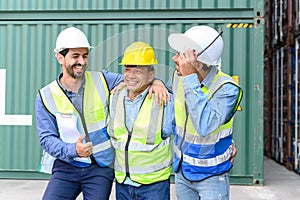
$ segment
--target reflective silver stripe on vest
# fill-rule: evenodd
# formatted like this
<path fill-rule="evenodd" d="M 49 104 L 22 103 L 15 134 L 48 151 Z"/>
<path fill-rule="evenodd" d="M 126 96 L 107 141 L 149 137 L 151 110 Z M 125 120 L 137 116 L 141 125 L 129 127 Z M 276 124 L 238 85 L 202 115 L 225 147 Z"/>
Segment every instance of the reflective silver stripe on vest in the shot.
<path fill-rule="evenodd" d="M 156 133 L 157 127 L 155 126 L 160 125 L 158 124 L 163 122 L 158 122 L 159 117 L 157 116 L 159 112 L 160 108 L 160 106 L 156 106 L 155 100 L 152 101 L 152 106 L 151 117 L 148 128 L 148 131 L 146 144 L 148 144 L 150 145 L 155 143 Z"/>
<path fill-rule="evenodd" d="M 170 138 L 166 138 L 168 139 L 162 141 L 159 145 L 149 145 L 134 143 L 129 143 L 128 150 L 131 151 L 148 152 L 150 152 L 156 149 L 158 149 L 170 144 Z M 125 149 L 126 142 L 117 142 L 116 140 L 112 139 L 112 144 L 115 149 L 124 151 Z"/>
<path fill-rule="evenodd" d="M 233 80 L 230 77 L 226 76 L 222 76 L 218 78 L 214 84 L 210 87 L 207 95 L 210 100 L 211 97 L 220 87 L 222 85 L 229 82 L 232 83 L 234 83 L 235 84 Z"/>
<path fill-rule="evenodd" d="M 54 112 L 54 113 L 51 113 L 54 115 L 55 113 L 56 111 L 57 113 L 57 108 L 53 97 L 52 94 L 50 87 L 50 85 L 52 85 L 53 81 L 51 84 L 46 87 L 44 89 L 40 90 L 41 92 L 41 94 L 42 92 L 46 100 L 46 102 L 49 108 L 49 111 L 52 112 Z M 43 99 L 44 99 L 42 96 L 41 98 L 44 103 Z"/>
<path fill-rule="evenodd" d="M 93 147 L 93 153 L 95 153 L 103 151 L 107 149 L 111 148 L 111 143 L 108 139 L 108 141 L 106 141 L 102 143 L 98 144 L 94 146 Z"/>
<path fill-rule="evenodd" d="M 219 155 L 213 158 L 203 159 L 194 158 L 187 155 L 183 154 L 183 161 L 195 166 L 206 167 L 216 166 L 230 159 L 232 151 L 232 145 L 230 145 L 228 149 L 221 155 Z M 179 157 L 181 157 L 181 151 L 176 147 L 178 146 L 174 145 L 173 148 L 174 153 Z"/>
<path fill-rule="evenodd" d="M 190 134 L 186 132 L 186 134 L 184 138 L 185 141 L 189 143 L 198 144 L 214 144 L 218 142 L 219 140 L 228 136 L 231 135 L 232 131 L 232 126 L 231 128 L 225 129 L 220 131 L 216 134 L 207 135 L 206 137 L 201 137 L 200 135 L 198 136 Z M 182 137 L 183 137 L 183 128 L 178 126 L 177 125 L 176 130 L 178 135 Z"/>
<path fill-rule="evenodd" d="M 161 163 L 155 165 L 141 166 L 137 166 L 135 167 L 129 166 L 129 171 L 130 173 L 139 174 L 145 174 L 150 173 L 164 169 L 170 167 L 172 163 L 172 158 Z M 114 164 L 115 169 L 124 173 L 126 173 L 125 167 L 121 167 L 123 166 L 118 163 L 117 159 L 115 159 L 115 160 L 115 166 Z"/>
<path fill-rule="evenodd" d="M 106 88 L 105 90 L 104 83 L 102 81 L 103 74 L 100 72 L 90 72 L 91 76 L 92 77 L 97 90 L 102 103 L 103 103 L 104 108 L 105 108 L 105 104 L 107 104 L 108 100 L 106 93 Z M 107 106 L 105 110 L 105 115 L 108 116 L 108 111 Z"/>
<path fill-rule="evenodd" d="M 121 99 L 120 101 L 124 102 L 123 101 L 122 97 L 123 99 L 126 91 L 128 90 L 124 89 L 120 91 L 119 94 L 111 96 L 110 103 L 111 106 L 110 107 L 111 112 L 110 116 L 110 120 L 108 126 L 109 124 L 109 135 L 112 137 L 114 137 L 114 126 L 116 111 L 117 103 L 120 97 Z M 120 116 L 124 116 L 124 109 L 119 109 L 118 111 L 120 114 Z"/>
<path fill-rule="evenodd" d="M 102 74 L 97 72 L 91 72 L 91 75 L 93 79 L 99 95 L 101 100 L 103 104 L 107 103 L 106 88 L 105 90 L 104 83 L 102 81 Z"/>
<path fill-rule="evenodd" d="M 100 122 L 88 125 L 87 126 L 88 132 L 93 132 L 103 128 L 107 126 L 107 120 L 102 120 L 104 121 L 100 121 Z"/>

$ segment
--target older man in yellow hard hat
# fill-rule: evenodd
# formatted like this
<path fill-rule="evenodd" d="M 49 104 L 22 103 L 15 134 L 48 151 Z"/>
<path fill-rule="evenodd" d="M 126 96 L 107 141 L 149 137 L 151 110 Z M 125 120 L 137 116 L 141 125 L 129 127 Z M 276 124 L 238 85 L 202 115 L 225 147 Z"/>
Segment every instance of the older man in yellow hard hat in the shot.
<path fill-rule="evenodd" d="M 116 152 L 115 163 L 116 193 L 116 198 L 120 200 L 140 200 L 144 199 L 151 200 L 163 199 L 165 200 L 170 199 L 170 175 L 172 168 L 171 135 L 174 131 L 175 125 L 173 106 L 173 100 L 169 101 L 166 107 L 161 107 L 155 104 L 154 98 L 145 98 L 154 79 L 154 66 L 157 62 L 153 48 L 145 42 L 136 42 L 128 46 L 124 53 L 124 56 L 121 64 L 125 66 L 124 75 L 124 80 L 126 87 L 116 95 L 111 95 L 110 108 L 110 124 L 109 133 L 114 148 Z"/>

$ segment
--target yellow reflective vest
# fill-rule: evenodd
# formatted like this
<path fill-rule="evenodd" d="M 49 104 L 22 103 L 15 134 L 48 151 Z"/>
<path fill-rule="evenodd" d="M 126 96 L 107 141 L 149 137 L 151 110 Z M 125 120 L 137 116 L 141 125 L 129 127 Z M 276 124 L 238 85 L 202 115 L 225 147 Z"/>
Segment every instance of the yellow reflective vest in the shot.
<path fill-rule="evenodd" d="M 171 169 L 172 159 L 172 155 L 170 143 L 170 137 L 164 140 L 161 136 L 163 117 L 163 108 L 155 104 L 154 96 L 150 99 L 146 97 L 145 98 L 142 104 L 132 129 L 131 131 L 126 128 L 126 117 L 124 105 L 124 96 L 127 95 L 127 89 L 125 88 L 117 95 L 112 95 L 110 100 L 111 120 L 109 126 L 109 133 L 116 154 L 114 168 L 115 166 L 115 177 L 118 182 L 122 184 L 127 175 L 132 180 L 141 184 L 149 184 L 169 179 Z"/>
<path fill-rule="evenodd" d="M 64 134 L 62 131 L 66 130 L 66 124 L 60 123 L 59 116 L 72 117 L 78 122 L 75 123 L 73 128 L 77 129 L 80 134 L 86 134 L 86 140 L 93 142 L 93 156 L 98 164 L 100 166 L 105 167 L 111 164 L 114 158 L 114 152 L 107 132 L 108 108 L 107 104 L 109 96 L 109 92 L 107 84 L 102 72 L 85 72 L 85 83 L 83 101 L 83 114 L 79 113 L 56 80 L 43 88 L 39 91 L 42 101 L 49 113 L 56 117 L 59 129 L 60 139 L 65 140 L 63 136 Z M 41 164 L 46 166 L 41 166 L 47 173 L 51 172 L 52 166 L 55 159 L 45 152 Z M 71 160 L 63 160 L 76 166 L 83 167 L 89 166 L 91 162 L 90 158 L 83 159 L 79 158 L 75 158 Z M 75 142 L 69 142 L 74 144 Z"/>

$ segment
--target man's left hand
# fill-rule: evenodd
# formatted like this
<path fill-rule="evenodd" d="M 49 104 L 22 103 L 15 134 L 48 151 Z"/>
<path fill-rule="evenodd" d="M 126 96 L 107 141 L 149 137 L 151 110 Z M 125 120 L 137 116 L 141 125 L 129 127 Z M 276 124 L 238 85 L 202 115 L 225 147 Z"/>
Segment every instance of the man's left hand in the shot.
<path fill-rule="evenodd" d="M 123 81 L 122 81 L 109 92 L 112 94 L 118 94 L 120 90 L 121 91 L 126 85 L 124 81 Z"/>
<path fill-rule="evenodd" d="M 156 104 L 160 105 L 164 104 L 165 107 L 170 99 L 170 95 L 167 89 L 162 81 L 158 80 L 154 80 L 150 88 L 149 89 L 148 98 L 151 98 L 152 96 L 153 91 L 155 95 L 155 100 Z"/>
<path fill-rule="evenodd" d="M 230 159 L 230 161 L 233 165 L 235 157 L 237 153 L 238 152 L 234 142 L 232 144 L 232 153 Z"/>

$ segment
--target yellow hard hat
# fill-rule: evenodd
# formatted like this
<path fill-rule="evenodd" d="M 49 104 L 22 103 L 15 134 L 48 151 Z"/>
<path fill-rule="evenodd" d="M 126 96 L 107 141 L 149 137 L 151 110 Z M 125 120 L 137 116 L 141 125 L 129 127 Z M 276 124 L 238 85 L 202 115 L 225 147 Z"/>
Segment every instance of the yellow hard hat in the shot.
<path fill-rule="evenodd" d="M 133 43 L 126 48 L 122 61 L 120 64 L 123 65 L 135 65 L 139 66 L 148 65 L 154 65 L 158 63 L 157 58 L 156 60 L 154 49 L 149 45 L 147 43 L 138 41 Z"/>

